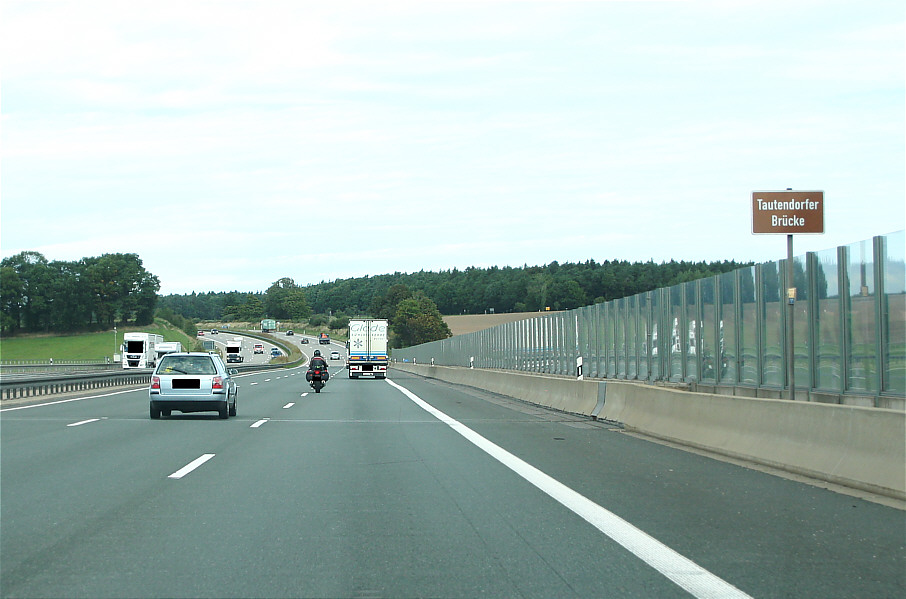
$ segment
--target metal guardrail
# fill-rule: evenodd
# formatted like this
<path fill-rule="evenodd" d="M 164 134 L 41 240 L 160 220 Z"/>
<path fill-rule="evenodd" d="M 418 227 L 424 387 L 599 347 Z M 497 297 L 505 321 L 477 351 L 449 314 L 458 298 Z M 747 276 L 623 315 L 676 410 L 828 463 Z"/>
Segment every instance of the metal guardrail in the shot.
<path fill-rule="evenodd" d="M 4 369 L 15 366 L 45 366 L 86 365 L 108 365 L 112 363 L 108 359 L 88 360 L 56 360 L 51 359 L 47 360 L 0 360 L 0 368 Z"/>
<path fill-rule="evenodd" d="M 110 371 L 123 370 L 120 362 L 79 362 L 75 361 L 59 362 L 35 361 L 3 361 L 0 365 L 0 378 L 11 374 L 32 373 L 61 373 L 84 372 Z"/>
<path fill-rule="evenodd" d="M 0 400 L 17 399 L 119 386 L 134 385 L 146 385 L 150 383 L 151 370 L 121 370 L 98 373 L 85 372 L 79 373 L 45 373 L 26 375 L 9 375 L 4 372 L 0 378 Z"/>
<path fill-rule="evenodd" d="M 153 369 L 122 369 L 119 364 L 108 365 L 102 364 L 93 366 L 112 366 L 102 372 L 91 372 L 92 365 L 73 365 L 68 368 L 79 367 L 76 371 L 66 371 L 61 366 L 54 372 L 50 371 L 38 372 L 33 370 L 21 372 L 9 372 L 10 367 L 4 366 L 0 369 L 0 400 L 17 399 L 104 388 L 108 387 L 149 384 Z M 263 364 L 259 365 L 229 365 L 241 372 L 252 372 L 282 368 L 287 365 Z"/>
<path fill-rule="evenodd" d="M 150 384 L 150 379 L 153 369 L 123 369 L 121 364 L 96 361 L 80 362 L 75 361 L 57 362 L 35 361 L 3 361 L 0 365 L 0 400 L 17 399 L 119 386 Z M 227 365 L 241 372 L 252 372 L 298 366 L 303 360 L 299 359 L 292 362 L 279 364 L 241 365 Z M 287 355 L 291 355 L 290 347 L 281 340 L 245 332 L 223 330 L 223 332 L 239 334 L 268 341 L 281 347 Z"/>

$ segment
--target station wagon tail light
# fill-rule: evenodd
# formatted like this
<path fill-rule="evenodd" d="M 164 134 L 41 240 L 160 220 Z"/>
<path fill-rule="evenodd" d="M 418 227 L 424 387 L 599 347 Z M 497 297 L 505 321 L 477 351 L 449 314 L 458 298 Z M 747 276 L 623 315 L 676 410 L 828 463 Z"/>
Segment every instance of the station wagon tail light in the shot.
<path fill-rule="evenodd" d="M 223 378 L 219 376 L 215 376 L 212 380 L 212 389 L 216 390 L 219 389 L 221 390 L 224 389 L 223 382 Z"/>
<path fill-rule="evenodd" d="M 151 384 L 150 388 L 153 389 L 160 390 L 160 377 L 156 376 L 152 376 L 151 380 Z"/>

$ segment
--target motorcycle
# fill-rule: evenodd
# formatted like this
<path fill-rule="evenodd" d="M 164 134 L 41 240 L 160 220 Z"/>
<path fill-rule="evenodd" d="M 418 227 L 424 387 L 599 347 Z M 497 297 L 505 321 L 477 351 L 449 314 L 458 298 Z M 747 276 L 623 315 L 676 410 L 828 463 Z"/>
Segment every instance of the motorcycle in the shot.
<path fill-rule="evenodd" d="M 310 386 L 314 389 L 316 393 L 320 393 L 321 390 L 324 386 L 326 379 L 324 370 L 320 368 L 316 368 L 310 371 Z"/>

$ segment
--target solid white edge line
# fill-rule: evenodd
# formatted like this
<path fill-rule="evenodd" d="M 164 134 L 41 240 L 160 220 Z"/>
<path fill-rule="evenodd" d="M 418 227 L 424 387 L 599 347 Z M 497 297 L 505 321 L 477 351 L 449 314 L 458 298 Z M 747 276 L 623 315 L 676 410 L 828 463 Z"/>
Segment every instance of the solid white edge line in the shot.
<path fill-rule="evenodd" d="M 431 414 L 504 465 L 594 526 L 603 533 L 698 599 L 753 599 L 749 595 L 695 563 L 626 521 L 500 447 L 429 404 L 407 389 L 387 378 L 387 383 L 399 390 L 417 405 Z"/>
<path fill-rule="evenodd" d="M 216 454 L 204 454 L 179 470 L 168 476 L 168 478 L 175 479 L 180 479 L 214 457 Z"/>
<path fill-rule="evenodd" d="M 95 422 L 100 420 L 100 418 L 92 418 L 94 419 L 90 419 L 74 423 L 68 424 L 65 426 L 69 427 L 73 427 L 78 426 L 89 423 Z"/>
<path fill-rule="evenodd" d="M 270 419 L 265 418 L 257 421 L 250 426 L 250 428 L 257 428 L 261 426 L 265 423 Z"/>

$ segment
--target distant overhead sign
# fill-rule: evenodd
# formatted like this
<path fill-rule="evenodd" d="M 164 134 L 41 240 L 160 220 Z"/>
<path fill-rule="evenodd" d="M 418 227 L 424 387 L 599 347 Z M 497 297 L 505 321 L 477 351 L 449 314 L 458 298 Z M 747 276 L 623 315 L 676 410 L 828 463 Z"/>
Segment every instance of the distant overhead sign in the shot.
<path fill-rule="evenodd" d="M 775 234 L 824 233 L 824 191 L 796 191 L 788 190 L 786 191 L 765 191 L 752 193 L 752 234 Z"/>

